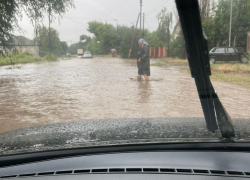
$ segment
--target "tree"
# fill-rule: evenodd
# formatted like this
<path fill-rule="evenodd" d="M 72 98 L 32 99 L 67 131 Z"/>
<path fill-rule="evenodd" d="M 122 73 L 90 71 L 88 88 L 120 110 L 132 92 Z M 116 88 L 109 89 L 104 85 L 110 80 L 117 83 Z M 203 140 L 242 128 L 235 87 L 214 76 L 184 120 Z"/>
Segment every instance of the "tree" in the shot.
<path fill-rule="evenodd" d="M 91 37 L 85 35 L 81 35 L 80 37 L 80 41 L 71 45 L 70 46 L 68 52 L 69 50 L 69 53 L 73 54 L 77 54 L 77 49 L 83 49 L 84 51 L 87 50 L 86 46 L 87 48 L 87 46 L 91 41 Z M 93 51 L 88 49 L 89 51 L 93 52 Z"/>
<path fill-rule="evenodd" d="M 3 48 L 3 50 L 0 50 L 0 54 L 2 54 L 8 49 L 12 48 L 13 46 L 13 40 L 14 34 L 12 33 L 16 30 L 22 31 L 18 25 L 18 19 L 23 16 L 22 15 L 23 12 L 29 17 L 32 23 L 36 22 L 38 23 L 47 15 L 46 12 L 47 14 L 50 6 L 51 8 L 51 17 L 54 21 L 57 16 L 61 17 L 69 8 L 74 7 L 73 2 L 73 0 L 51 0 L 47 1 L 35 0 L 1 0 L 0 3 L 0 39 L 0 44 Z"/>
<path fill-rule="evenodd" d="M 170 35 L 170 29 L 172 25 L 172 12 L 167 12 L 167 10 L 165 6 L 157 16 L 159 22 L 158 29 L 158 36 L 159 38 L 167 48 L 167 56 L 171 55 L 170 54 L 170 40 L 171 42 Z"/>
<path fill-rule="evenodd" d="M 111 49 L 116 48 L 120 45 L 116 43 L 119 41 L 117 41 L 118 37 L 117 30 L 114 26 L 110 24 L 106 24 L 99 22 L 94 21 L 88 23 L 88 31 L 94 34 L 96 39 L 94 40 L 96 41 L 92 41 L 92 49 L 98 49 L 98 53 L 102 54 L 106 54 L 110 52 Z M 98 47 L 93 47 L 94 45 Z"/>
<path fill-rule="evenodd" d="M 60 41 L 60 55 L 66 55 L 68 51 L 69 48 L 66 42 L 62 41 Z"/>
<path fill-rule="evenodd" d="M 183 33 L 184 32 L 180 31 L 179 34 L 176 39 L 173 40 L 170 44 L 171 50 L 170 48 L 171 56 L 176 57 L 183 59 L 187 58 L 185 46 L 185 43 Z"/>
<path fill-rule="evenodd" d="M 47 27 L 43 26 L 38 28 L 38 32 L 37 41 L 40 47 L 40 51 L 49 52 L 49 29 Z M 55 29 L 51 28 L 51 53 L 59 55 L 60 53 L 60 41 L 58 32 Z"/>
<path fill-rule="evenodd" d="M 120 44 L 119 47 L 121 55 L 121 57 L 126 58 L 128 58 L 128 55 L 132 41 L 134 30 L 134 26 L 129 27 L 123 26 L 118 28 L 120 29 L 119 33 L 119 36 L 121 36 Z M 132 49 L 130 57 L 132 58 L 136 58 L 139 50 L 138 41 L 140 37 L 139 34 L 139 29 L 135 29 L 135 37 L 134 41 L 132 45 Z"/>
<path fill-rule="evenodd" d="M 229 28 L 230 18 L 231 1 L 229 0 L 221 0 L 215 5 L 214 3 L 212 10 L 213 15 L 209 18 L 202 21 L 203 26 L 206 36 L 207 34 L 208 40 L 208 44 L 210 49 L 215 46 L 228 46 L 229 42 Z M 235 47 L 246 47 L 246 37 L 247 33 L 250 29 L 250 4 L 248 0 L 241 0 L 237 1 L 233 1 L 232 27 L 232 33 L 231 37 L 232 41 L 231 44 Z"/>

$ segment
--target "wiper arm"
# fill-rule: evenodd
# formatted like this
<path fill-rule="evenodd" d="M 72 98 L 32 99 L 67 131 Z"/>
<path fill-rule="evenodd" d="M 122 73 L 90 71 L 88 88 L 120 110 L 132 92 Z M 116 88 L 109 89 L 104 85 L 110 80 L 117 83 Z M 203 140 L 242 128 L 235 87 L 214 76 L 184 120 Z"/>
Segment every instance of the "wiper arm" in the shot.
<path fill-rule="evenodd" d="M 186 48 L 191 75 L 195 80 L 198 92 L 206 122 L 207 128 L 210 131 L 214 132 L 218 129 L 218 125 L 221 132 L 223 138 L 229 139 L 235 136 L 234 129 L 230 117 L 220 101 L 213 87 L 209 77 L 211 74 L 209 59 L 209 53 L 207 43 L 207 39 L 202 29 L 198 0 L 176 0 L 176 3 L 179 16 L 186 45 Z"/>

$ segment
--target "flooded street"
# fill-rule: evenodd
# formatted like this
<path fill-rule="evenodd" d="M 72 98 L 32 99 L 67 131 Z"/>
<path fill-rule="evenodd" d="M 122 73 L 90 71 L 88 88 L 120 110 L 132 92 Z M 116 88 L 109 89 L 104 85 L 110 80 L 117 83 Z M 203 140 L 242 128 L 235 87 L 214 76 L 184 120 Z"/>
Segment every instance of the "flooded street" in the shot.
<path fill-rule="evenodd" d="M 0 66 L 0 132 L 4 132 L 25 127 L 64 122 L 87 120 L 124 118 L 149 118 L 172 117 L 203 117 L 203 114 L 194 81 L 189 74 L 184 73 L 181 67 L 173 66 L 164 68 L 151 66 L 151 81 L 147 82 L 143 81 L 142 82 L 136 81 L 137 68 L 134 60 L 126 60 L 115 58 L 94 58 L 92 59 L 82 59 L 64 60 L 52 63 L 32 64 L 22 65 L 21 68 L 8 69 Z M 232 118 L 237 118 L 250 119 L 250 91 L 241 87 L 219 82 L 214 82 L 214 86 L 223 104 Z"/>

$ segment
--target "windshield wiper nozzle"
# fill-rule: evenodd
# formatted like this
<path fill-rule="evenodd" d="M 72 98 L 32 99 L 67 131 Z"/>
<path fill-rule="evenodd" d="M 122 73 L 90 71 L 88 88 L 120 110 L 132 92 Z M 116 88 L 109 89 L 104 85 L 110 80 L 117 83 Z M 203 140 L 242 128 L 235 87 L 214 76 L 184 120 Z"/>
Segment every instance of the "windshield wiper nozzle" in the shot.
<path fill-rule="evenodd" d="M 223 106 L 218 97 L 214 89 L 210 80 L 211 71 L 210 67 L 209 58 L 209 53 L 207 43 L 207 39 L 202 29 L 198 0 L 176 0 L 177 8 L 180 20 L 185 41 L 188 60 L 191 74 L 195 81 L 205 118 L 207 127 L 208 130 L 214 132 L 218 129 L 218 125 L 221 132 L 223 138 L 230 139 L 235 137 L 234 129 L 230 117 Z"/>

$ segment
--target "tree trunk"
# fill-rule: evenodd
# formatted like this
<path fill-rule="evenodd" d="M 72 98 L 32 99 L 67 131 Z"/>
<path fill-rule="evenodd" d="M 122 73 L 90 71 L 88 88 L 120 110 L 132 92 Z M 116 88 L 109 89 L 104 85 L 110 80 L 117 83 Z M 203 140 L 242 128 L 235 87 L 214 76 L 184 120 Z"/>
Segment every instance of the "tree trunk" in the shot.
<path fill-rule="evenodd" d="M 239 34 L 239 29 L 241 16 L 242 12 L 242 8 L 244 1 L 242 0 L 240 0 L 238 7 L 238 12 L 235 28 L 234 27 L 235 31 L 235 34 L 233 46 L 235 48 L 237 46 L 237 42 Z"/>

